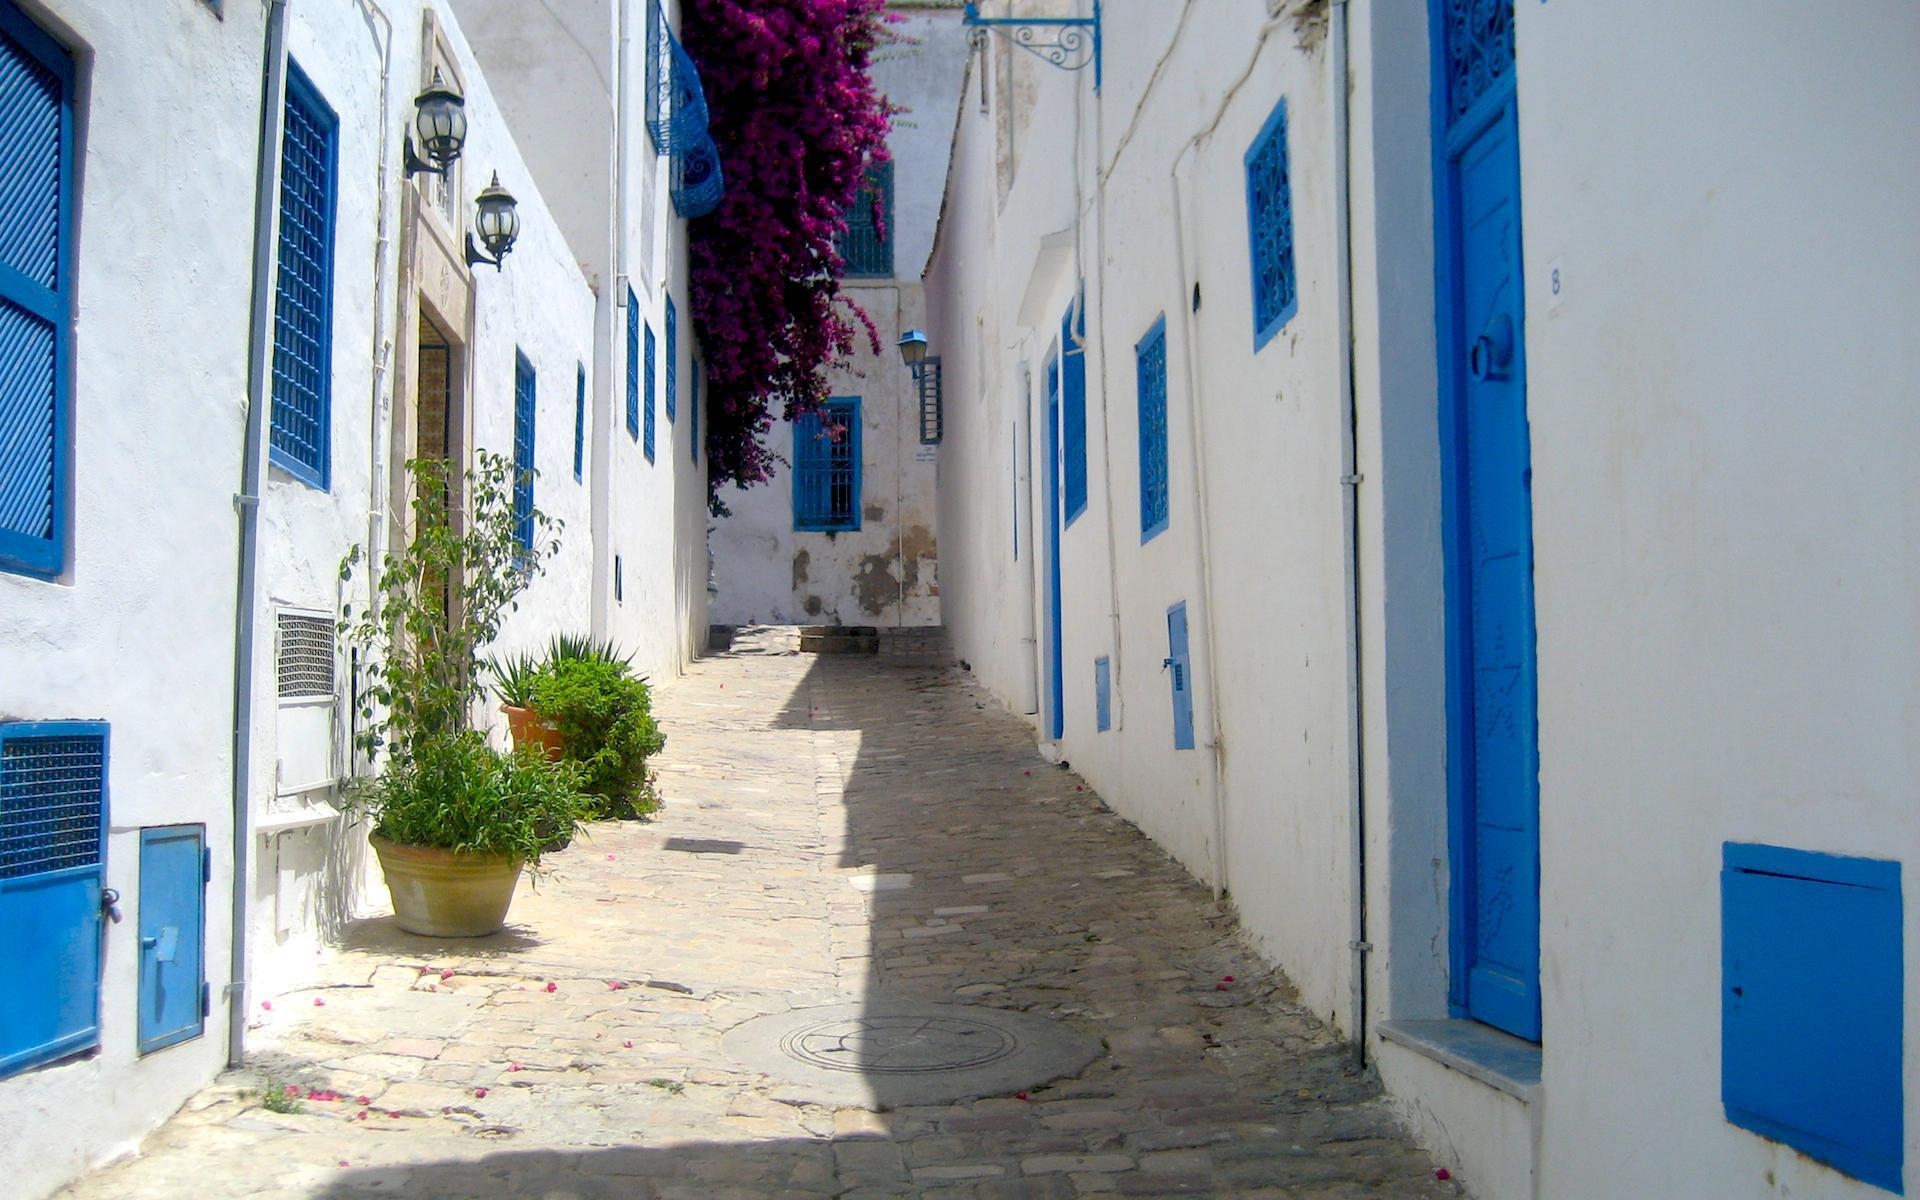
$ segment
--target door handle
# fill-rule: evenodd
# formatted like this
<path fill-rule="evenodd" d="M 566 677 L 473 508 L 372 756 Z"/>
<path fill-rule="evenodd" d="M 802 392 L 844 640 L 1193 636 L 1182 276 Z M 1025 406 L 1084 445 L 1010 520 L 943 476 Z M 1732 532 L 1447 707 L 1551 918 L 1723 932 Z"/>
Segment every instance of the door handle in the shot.
<path fill-rule="evenodd" d="M 1491 318 L 1482 334 L 1473 341 L 1468 356 L 1468 370 L 1470 377 L 1477 381 L 1488 382 L 1508 379 L 1514 352 L 1514 334 L 1512 317 L 1502 311 Z"/>

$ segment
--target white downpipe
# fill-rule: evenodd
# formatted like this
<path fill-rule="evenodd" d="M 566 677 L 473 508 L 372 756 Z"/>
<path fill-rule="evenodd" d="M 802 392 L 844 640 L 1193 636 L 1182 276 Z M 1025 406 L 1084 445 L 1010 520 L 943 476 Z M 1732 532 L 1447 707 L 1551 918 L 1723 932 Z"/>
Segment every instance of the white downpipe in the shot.
<path fill-rule="evenodd" d="M 1107 350 L 1110 340 L 1105 315 L 1106 282 L 1105 278 L 1107 217 L 1106 206 L 1107 182 L 1100 168 L 1101 148 L 1104 144 L 1104 98 L 1096 92 L 1094 104 L 1094 153 L 1097 287 L 1095 291 L 1097 340 L 1099 344 L 1102 484 L 1109 591 L 1109 622 L 1112 651 L 1109 680 L 1109 726 L 1116 733 L 1124 729 L 1125 702 L 1123 636 L 1118 572 L 1111 441 L 1110 380 Z M 1080 146 L 1079 85 L 1076 75 L 1076 146 L 1073 167 L 1076 183 L 1076 224 L 1080 219 L 1079 184 L 1081 150 Z M 1076 275 L 1076 306 L 1084 306 L 1084 279 Z M 1076 235 L 1076 257 L 1079 253 L 1080 238 Z"/>
<path fill-rule="evenodd" d="M 390 482 L 385 471 L 391 444 L 391 401 L 386 392 L 394 346 L 392 276 L 388 263 L 391 234 L 390 166 L 392 161 L 390 103 L 393 29 L 391 19 L 374 0 L 357 0 L 370 32 L 376 38 L 380 54 L 379 133 L 377 140 L 377 232 L 373 258 L 375 297 L 371 355 L 372 366 L 369 403 L 369 500 L 366 583 L 368 612 L 378 612 L 378 568 L 386 534 L 386 496 Z"/>
<path fill-rule="evenodd" d="M 1023 363 L 1020 373 L 1020 418 L 1016 421 L 1015 466 L 1016 476 L 1015 499 L 1016 535 L 1019 539 L 1024 587 L 1022 642 L 1024 653 L 1022 712 L 1031 715 L 1040 712 L 1040 669 L 1038 639 L 1037 550 L 1034 540 L 1032 485 L 1034 399 L 1031 369 Z"/>

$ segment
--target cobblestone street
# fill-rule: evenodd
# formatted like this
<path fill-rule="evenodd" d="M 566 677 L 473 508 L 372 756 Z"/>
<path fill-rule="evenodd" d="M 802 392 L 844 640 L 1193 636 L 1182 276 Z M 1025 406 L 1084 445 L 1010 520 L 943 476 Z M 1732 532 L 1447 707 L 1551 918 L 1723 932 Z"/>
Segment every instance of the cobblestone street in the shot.
<path fill-rule="evenodd" d="M 1041 761 L 1024 726 L 975 694 L 962 674 L 907 657 L 811 657 L 765 642 L 704 660 L 656 696 L 669 742 L 658 768 L 666 809 L 650 823 L 605 824 L 553 859 L 536 892 L 523 884 L 505 933 L 470 943 L 417 940 L 380 918 L 355 925 L 319 987 L 255 1002 L 254 1069 L 229 1074 L 148 1139 L 140 1156 L 88 1176 L 62 1194 L 75 1200 L 145 1197 L 750 1197 L 777 1196 L 1046 1198 L 1112 1194 L 1298 1198 L 1463 1196 L 1404 1138 L 1368 1081 L 1349 1074 L 1344 1051 L 1241 946 L 1230 918 L 1208 892 L 1062 770 Z M 937 1106 L 890 1105 L 881 1079 L 870 1106 L 836 1106 L 732 1060 L 721 1037 L 755 1016 L 882 995 L 992 1006 L 1053 1017 L 1103 1039 L 1108 1049 L 1080 1075 L 1024 1092 Z M 260 1096 L 298 1088 L 297 1111 L 269 1111 Z"/>

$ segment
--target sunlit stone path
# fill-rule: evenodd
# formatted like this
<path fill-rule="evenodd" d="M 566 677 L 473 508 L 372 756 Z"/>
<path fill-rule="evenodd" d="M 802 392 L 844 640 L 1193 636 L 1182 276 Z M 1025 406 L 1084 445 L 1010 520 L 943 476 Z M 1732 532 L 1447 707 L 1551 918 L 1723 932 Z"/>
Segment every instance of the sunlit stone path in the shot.
<path fill-rule="evenodd" d="M 901 656 L 800 656 L 771 634 L 745 638 L 657 695 L 670 741 L 659 767 L 667 809 L 651 823 L 598 825 L 517 899 L 508 931 L 476 942 L 425 942 L 376 919 L 357 925 L 316 988 L 270 998 L 250 1036 L 257 1063 L 203 1093 L 129 1159 L 69 1188 L 73 1200 L 143 1197 L 842 1197 L 1029 1198 L 1123 1195 L 1307 1198 L 1464 1196 L 1412 1147 L 1337 1046 L 1240 945 L 1229 915 L 1203 889 L 1066 772 L 1041 761 L 1024 726 L 980 698 L 953 669 Z M 950 1103 L 903 1103 L 902 1074 L 858 1074 L 830 1092 L 736 1059 L 722 1036 L 756 1017 L 837 1003 L 874 1011 L 895 1000 L 930 1000 L 1039 1014 L 1103 1041 L 1106 1049 L 1074 1078 Z M 924 1066 L 916 1054 L 978 1045 L 965 1021 L 930 1041 L 884 1047 L 890 1063 Z M 266 1087 L 299 1102 L 262 1105 Z"/>

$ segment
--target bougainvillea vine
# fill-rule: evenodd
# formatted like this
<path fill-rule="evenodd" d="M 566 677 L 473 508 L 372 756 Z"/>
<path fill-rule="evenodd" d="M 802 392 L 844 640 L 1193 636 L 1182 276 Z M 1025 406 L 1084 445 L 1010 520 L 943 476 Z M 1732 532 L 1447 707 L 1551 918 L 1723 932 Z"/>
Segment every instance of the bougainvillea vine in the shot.
<path fill-rule="evenodd" d="M 692 313 L 704 353 L 710 504 L 724 513 L 718 492 L 727 483 L 743 489 L 768 479 L 777 459 L 765 440 L 776 416 L 818 411 L 828 398 L 823 368 L 851 355 L 858 321 L 878 353 L 878 337 L 865 313 L 840 293 L 843 264 L 833 247 L 868 165 L 886 161 L 890 111 L 869 76 L 870 55 L 890 37 L 883 0 L 703 0 L 683 7 L 682 39 L 700 70 L 728 189 L 718 210 L 690 223 Z"/>

